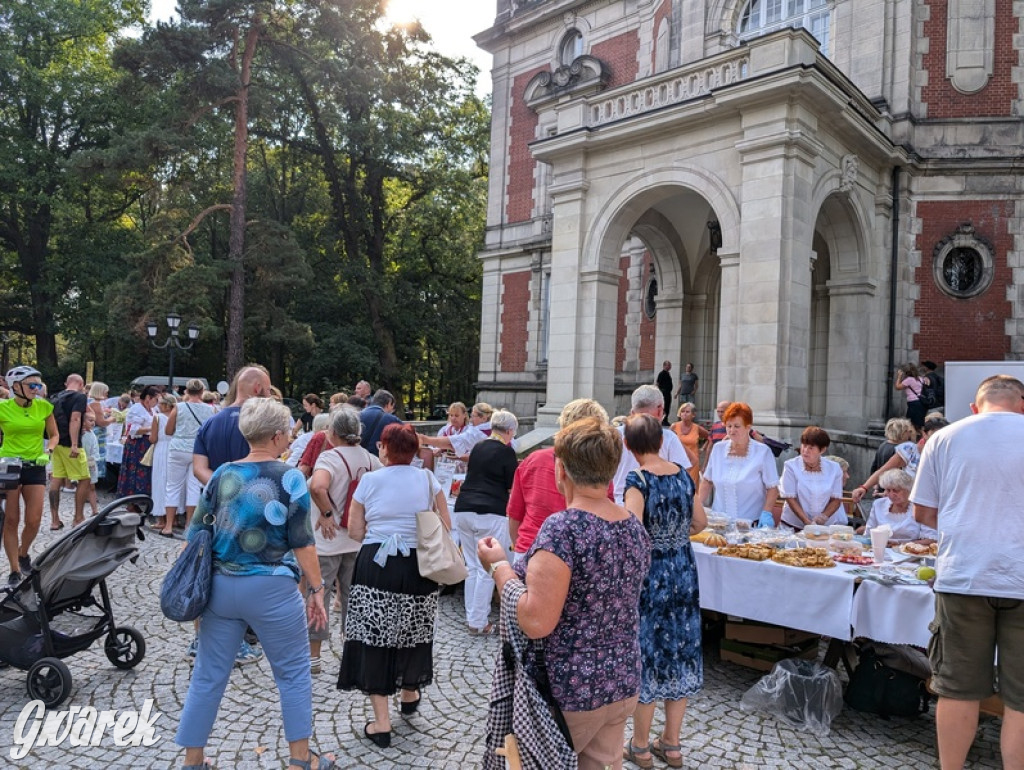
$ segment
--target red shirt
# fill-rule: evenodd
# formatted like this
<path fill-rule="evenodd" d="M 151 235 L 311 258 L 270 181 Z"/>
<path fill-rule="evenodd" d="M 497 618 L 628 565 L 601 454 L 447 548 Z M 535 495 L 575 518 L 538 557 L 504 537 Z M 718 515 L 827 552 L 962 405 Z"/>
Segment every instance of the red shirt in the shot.
<path fill-rule="evenodd" d="M 309 441 L 299 461 L 299 465 L 304 465 L 311 469 L 315 467 L 317 459 L 327 446 L 326 440 L 327 436 L 326 431 L 319 431 Z"/>
<path fill-rule="evenodd" d="M 544 521 L 550 516 L 566 509 L 566 502 L 555 483 L 555 457 L 553 448 L 545 448 L 532 453 L 520 462 L 516 470 L 507 508 L 507 515 L 520 523 L 517 539 L 513 545 L 516 552 L 524 554 L 529 551 Z M 608 498 L 614 500 L 612 483 L 609 483 Z"/>

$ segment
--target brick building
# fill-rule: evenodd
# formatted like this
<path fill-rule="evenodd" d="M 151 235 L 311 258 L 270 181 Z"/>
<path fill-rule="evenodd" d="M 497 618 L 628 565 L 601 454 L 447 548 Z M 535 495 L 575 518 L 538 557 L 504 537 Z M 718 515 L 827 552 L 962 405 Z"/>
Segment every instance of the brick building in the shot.
<path fill-rule="evenodd" d="M 476 42 L 493 55 L 493 120 L 479 386 L 482 398 L 551 424 L 564 402 L 588 394 L 621 414 L 635 385 L 652 381 L 665 358 L 678 374 L 689 360 L 702 380 L 698 408 L 705 417 L 718 397 L 750 401 L 759 425 L 790 437 L 810 421 L 856 435 L 903 405 L 891 386 L 892 366 L 905 361 L 1024 358 L 1022 227 L 1021 4 L 1005 0 L 706 0 L 498 0 L 496 21 Z"/>

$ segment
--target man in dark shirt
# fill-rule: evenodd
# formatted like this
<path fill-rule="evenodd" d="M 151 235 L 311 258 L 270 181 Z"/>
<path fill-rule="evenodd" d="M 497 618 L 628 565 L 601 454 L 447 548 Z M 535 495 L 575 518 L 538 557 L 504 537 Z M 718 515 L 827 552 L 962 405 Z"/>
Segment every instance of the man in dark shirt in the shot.
<path fill-rule="evenodd" d="M 374 393 L 368 406 L 360 412 L 360 419 L 362 426 L 361 446 L 374 455 L 378 455 L 377 444 L 384 429 L 387 425 L 402 422 L 393 414 L 396 402 L 394 396 L 388 391 L 381 389 Z"/>
<path fill-rule="evenodd" d="M 84 380 L 79 374 L 70 374 L 66 380 L 65 389 L 53 397 L 54 410 L 53 415 L 58 427 L 59 440 L 52 457 L 52 478 L 49 490 L 49 501 L 51 513 L 51 530 L 61 529 L 63 525 L 59 517 L 60 490 L 66 481 L 77 482 L 73 526 L 84 520 L 84 508 L 91 486 L 86 452 L 81 448 L 82 427 L 88 400 L 84 390 Z"/>
<path fill-rule="evenodd" d="M 663 369 L 659 373 L 656 380 L 656 385 L 661 392 L 664 400 L 664 412 L 662 424 L 667 426 L 669 423 L 668 416 L 671 410 L 673 386 L 673 380 L 670 373 L 671 367 L 671 362 L 667 360 L 663 362 Z"/>

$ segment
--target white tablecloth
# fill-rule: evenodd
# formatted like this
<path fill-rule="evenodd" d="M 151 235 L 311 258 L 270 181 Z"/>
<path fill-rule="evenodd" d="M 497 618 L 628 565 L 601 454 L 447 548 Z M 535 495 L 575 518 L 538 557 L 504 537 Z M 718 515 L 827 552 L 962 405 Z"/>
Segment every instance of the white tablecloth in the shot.
<path fill-rule="evenodd" d="M 714 550 L 694 543 L 698 574 L 701 608 L 823 635 L 842 640 L 852 640 L 851 622 L 856 577 L 849 574 L 845 565 L 824 569 L 790 567 L 769 561 L 759 562 L 715 555 Z"/>
<path fill-rule="evenodd" d="M 931 637 L 928 626 L 934 617 L 934 594 L 929 587 L 901 585 L 886 586 L 870 580 L 865 580 L 859 586 L 854 596 L 851 618 L 855 636 L 862 636 L 877 641 L 895 644 L 910 644 L 926 648 Z"/>

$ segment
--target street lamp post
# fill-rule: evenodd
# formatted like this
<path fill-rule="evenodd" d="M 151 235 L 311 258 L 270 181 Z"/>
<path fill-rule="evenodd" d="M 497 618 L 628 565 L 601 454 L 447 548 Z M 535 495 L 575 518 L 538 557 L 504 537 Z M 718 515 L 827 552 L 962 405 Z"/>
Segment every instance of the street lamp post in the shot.
<path fill-rule="evenodd" d="M 199 335 L 199 328 L 194 322 L 187 327 L 188 342 L 182 342 L 179 333 L 179 327 L 182 319 L 180 315 L 172 311 L 166 315 L 166 321 L 170 331 L 167 339 L 162 343 L 157 343 L 156 338 L 158 329 L 155 321 L 151 320 L 146 323 L 147 335 L 151 344 L 158 349 L 169 349 L 168 391 L 173 393 L 174 361 L 176 350 L 188 350 L 192 348 Z"/>

